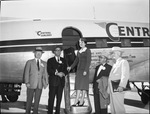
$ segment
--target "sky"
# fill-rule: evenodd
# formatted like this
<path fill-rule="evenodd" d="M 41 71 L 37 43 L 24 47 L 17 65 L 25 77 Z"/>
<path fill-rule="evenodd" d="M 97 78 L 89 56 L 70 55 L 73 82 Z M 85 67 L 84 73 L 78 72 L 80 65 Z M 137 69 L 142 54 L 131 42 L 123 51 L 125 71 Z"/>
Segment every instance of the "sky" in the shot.
<path fill-rule="evenodd" d="M 88 19 L 95 19 L 105 21 L 103 20 L 110 21 L 116 21 L 137 22 L 141 22 L 148 23 L 149 21 L 149 0 L 9 0 L 7 1 L 2 1 L 1 4 L 1 21 L 15 20 L 26 19 Z"/>

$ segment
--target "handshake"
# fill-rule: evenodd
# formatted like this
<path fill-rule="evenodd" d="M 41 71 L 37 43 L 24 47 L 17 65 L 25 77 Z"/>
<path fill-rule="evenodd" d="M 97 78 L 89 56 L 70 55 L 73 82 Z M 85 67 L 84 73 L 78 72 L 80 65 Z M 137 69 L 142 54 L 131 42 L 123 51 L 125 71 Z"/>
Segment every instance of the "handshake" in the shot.
<path fill-rule="evenodd" d="M 58 70 L 56 68 L 55 75 L 56 75 L 60 77 L 62 77 L 66 75 L 62 72 L 58 72 Z"/>
<path fill-rule="evenodd" d="M 71 68 L 72 67 L 67 67 L 67 71 L 70 72 Z"/>

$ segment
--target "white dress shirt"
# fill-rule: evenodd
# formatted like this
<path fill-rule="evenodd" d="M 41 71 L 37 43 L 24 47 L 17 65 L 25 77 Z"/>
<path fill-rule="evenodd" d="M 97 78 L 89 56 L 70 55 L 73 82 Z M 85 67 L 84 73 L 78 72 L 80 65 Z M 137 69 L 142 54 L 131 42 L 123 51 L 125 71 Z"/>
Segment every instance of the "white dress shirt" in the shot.
<path fill-rule="evenodd" d="M 102 65 L 100 65 L 97 72 L 97 76 L 98 76 L 101 70 L 105 70 L 105 67 L 104 66 L 105 64 Z"/>

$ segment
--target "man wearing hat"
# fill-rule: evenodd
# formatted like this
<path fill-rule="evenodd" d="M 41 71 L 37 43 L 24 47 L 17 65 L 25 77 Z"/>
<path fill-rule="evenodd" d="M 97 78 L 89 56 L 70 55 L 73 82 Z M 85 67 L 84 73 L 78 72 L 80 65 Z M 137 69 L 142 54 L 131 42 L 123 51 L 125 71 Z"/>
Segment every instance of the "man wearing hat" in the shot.
<path fill-rule="evenodd" d="M 65 77 L 67 73 L 67 66 L 66 62 L 64 58 L 60 57 L 62 49 L 60 46 L 56 46 L 55 48 L 54 46 L 53 52 L 55 56 L 49 59 L 48 58 L 47 65 L 47 69 L 49 76 L 49 91 L 48 108 L 48 114 L 53 114 L 54 102 L 55 96 L 56 98 L 56 109 L 55 114 L 60 114 L 60 106 L 62 98 L 63 89 L 65 85 Z"/>
<path fill-rule="evenodd" d="M 108 61 L 107 55 L 101 54 L 99 57 L 99 59 L 100 65 L 97 66 L 95 70 L 95 73 L 93 83 L 94 100 L 95 108 L 95 114 L 107 114 L 107 108 L 109 100 L 109 97 L 107 92 L 108 82 L 108 77 L 112 67 L 111 65 L 107 64 L 107 59 Z"/>
<path fill-rule="evenodd" d="M 33 114 L 38 114 L 38 108 L 41 95 L 43 87 L 46 88 L 48 84 L 47 66 L 46 62 L 42 60 L 41 59 L 42 54 L 44 53 L 42 49 L 42 47 L 36 47 L 34 51 L 34 57 L 36 58 L 27 61 L 25 66 L 24 73 L 24 81 L 26 85 L 27 89 L 27 97 L 26 110 L 26 114 L 30 114 L 33 98 L 34 98 L 34 101 Z"/>
<path fill-rule="evenodd" d="M 128 61 L 122 58 L 122 54 L 123 52 L 121 48 L 119 47 L 113 47 L 111 52 L 112 54 L 112 58 L 116 60 L 116 62 L 113 66 L 109 76 L 109 85 L 108 92 L 110 95 L 110 100 L 111 114 L 125 114 L 124 100 L 124 96 L 125 92 L 123 91 L 126 86 L 129 79 L 130 71 L 129 65 Z M 116 89 L 116 90 L 115 92 L 113 88 L 114 86 L 112 84 L 112 80 L 113 82 L 116 81 L 120 81 Z"/>

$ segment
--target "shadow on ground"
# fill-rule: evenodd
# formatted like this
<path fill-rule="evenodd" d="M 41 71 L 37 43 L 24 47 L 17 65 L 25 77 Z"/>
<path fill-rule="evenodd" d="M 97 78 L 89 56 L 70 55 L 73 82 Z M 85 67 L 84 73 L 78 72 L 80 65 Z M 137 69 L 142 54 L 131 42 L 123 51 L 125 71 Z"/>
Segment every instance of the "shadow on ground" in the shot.
<path fill-rule="evenodd" d="M 0 100 L 0 114 L 25 114 L 25 109 L 26 103 L 27 102 L 19 101 L 12 103 L 14 102 L 10 102 L 2 103 Z M 146 106 L 140 101 L 129 99 L 125 99 L 125 104 L 131 106 L 133 106 L 139 108 L 143 108 Z M 47 114 L 47 105 L 44 105 L 40 104 L 39 107 L 39 114 Z M 65 109 L 61 108 L 61 114 L 65 114 L 64 110 Z M 54 109 L 55 111 L 55 106 Z"/>
<path fill-rule="evenodd" d="M 0 100 L 0 114 L 25 114 L 25 112 L 26 102 L 20 101 L 14 102 L 10 102 L 2 103 Z M 45 105 L 39 104 L 39 113 L 37 114 L 47 114 L 47 105 Z M 64 111 L 63 107 L 62 109 L 61 107 L 61 114 L 65 114 Z M 54 106 L 54 110 L 55 112 L 55 108 Z"/>

